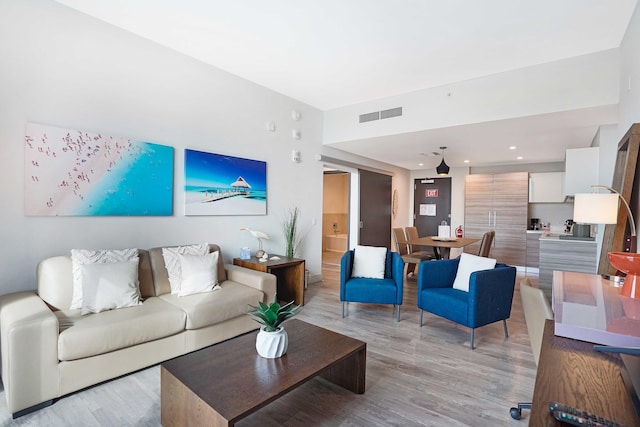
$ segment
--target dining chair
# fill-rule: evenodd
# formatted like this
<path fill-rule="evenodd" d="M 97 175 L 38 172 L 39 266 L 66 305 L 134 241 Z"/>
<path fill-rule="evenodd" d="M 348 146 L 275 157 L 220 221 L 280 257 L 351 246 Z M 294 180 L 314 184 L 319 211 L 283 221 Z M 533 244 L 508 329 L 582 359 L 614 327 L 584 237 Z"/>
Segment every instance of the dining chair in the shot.
<path fill-rule="evenodd" d="M 485 257 L 489 257 L 493 241 L 495 236 L 495 230 L 491 230 L 484 233 L 481 242 L 479 251 L 477 256 Z"/>
<path fill-rule="evenodd" d="M 544 293 L 541 289 L 532 287 L 529 278 L 525 277 L 520 281 L 520 292 L 522 301 L 522 305 L 529 337 L 536 366 L 538 365 L 542 343 L 545 321 L 554 317 L 550 303 Z M 517 406 L 510 409 L 510 416 L 515 419 L 520 419 L 522 414 L 522 409 L 531 409 L 533 403 L 528 402 L 524 403 L 518 403 Z"/>
<path fill-rule="evenodd" d="M 410 251 L 411 245 L 408 244 L 404 232 L 401 228 L 393 228 L 393 237 L 395 246 L 397 251 L 405 262 L 406 270 L 406 275 L 415 274 L 415 269 L 420 262 L 430 260 L 434 258 L 434 255 L 425 251 Z"/>

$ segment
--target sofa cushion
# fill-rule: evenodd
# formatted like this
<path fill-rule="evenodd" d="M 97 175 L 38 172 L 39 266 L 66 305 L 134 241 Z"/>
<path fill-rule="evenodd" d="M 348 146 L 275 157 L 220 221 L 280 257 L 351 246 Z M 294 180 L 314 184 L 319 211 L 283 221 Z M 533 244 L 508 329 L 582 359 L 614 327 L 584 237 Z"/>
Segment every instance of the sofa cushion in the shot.
<path fill-rule="evenodd" d="M 206 327 L 238 316 L 245 315 L 249 304 L 256 305 L 258 301 L 263 301 L 264 294 L 260 291 L 254 288 L 243 285 L 239 283 L 228 280 L 220 284 L 221 288 L 214 292 L 203 293 L 180 297 L 170 294 L 165 294 L 160 296 L 161 299 L 177 307 L 186 312 L 186 329 L 191 330 Z"/>
<path fill-rule="evenodd" d="M 162 247 L 153 248 L 148 250 L 149 254 L 151 269 L 155 290 L 154 295 L 159 296 L 171 292 L 171 288 L 168 276 L 168 272 L 166 268 L 162 251 Z M 224 266 L 222 253 L 218 245 L 213 244 L 209 244 L 209 252 L 219 251 L 217 277 L 220 284 L 227 279 Z"/>
<path fill-rule="evenodd" d="M 208 292 L 219 289 L 217 277 L 217 265 L 219 253 L 218 251 L 201 256 L 193 255 L 180 255 L 180 260 L 182 271 L 182 282 L 177 296 L 181 297 L 194 294 Z"/>
<path fill-rule="evenodd" d="M 357 277 L 379 279 L 383 279 L 385 275 L 385 266 L 387 251 L 386 247 L 363 246 L 357 245 L 354 251 L 354 256 L 352 273 L 352 277 Z"/>
<path fill-rule="evenodd" d="M 136 306 L 142 304 L 138 286 L 138 259 L 131 261 L 86 264 L 80 265 L 80 271 L 83 291 L 82 314 L 97 313 L 108 310 Z"/>
<path fill-rule="evenodd" d="M 60 332 L 58 339 L 58 358 L 62 361 L 68 361 L 106 353 L 123 348 L 162 338 L 182 332 L 185 326 L 186 320 L 185 312 L 157 298 L 149 298 L 141 305 L 82 316 L 80 310 L 68 310 L 55 312 L 59 322 Z"/>
<path fill-rule="evenodd" d="M 83 278 L 80 269 L 83 264 L 104 263 L 110 263 L 126 261 L 138 261 L 139 257 L 137 248 L 129 248 L 127 249 L 105 250 L 72 249 L 71 252 L 73 275 L 73 291 L 70 309 L 80 309 L 83 303 L 82 282 Z"/>
<path fill-rule="evenodd" d="M 166 247 L 162 248 L 162 253 L 164 261 L 165 267 L 167 269 L 168 277 L 172 294 L 179 294 L 182 282 L 182 265 L 180 255 L 204 255 L 208 253 L 208 246 L 207 242 L 202 244 L 197 244 L 184 246 L 170 247 Z"/>
<path fill-rule="evenodd" d="M 469 283 L 470 277 L 473 272 L 492 269 L 496 266 L 496 260 L 491 258 L 483 257 L 478 256 L 466 253 L 462 253 L 460 257 L 455 279 L 453 284 L 453 288 L 461 291 L 468 292 L 469 290 Z"/>

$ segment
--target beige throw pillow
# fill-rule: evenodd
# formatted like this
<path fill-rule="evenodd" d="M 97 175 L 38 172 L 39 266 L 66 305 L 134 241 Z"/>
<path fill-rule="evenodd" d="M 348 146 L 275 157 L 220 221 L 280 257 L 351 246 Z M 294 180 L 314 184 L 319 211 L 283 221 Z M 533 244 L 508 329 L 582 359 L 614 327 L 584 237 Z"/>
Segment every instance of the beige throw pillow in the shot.
<path fill-rule="evenodd" d="M 180 297 L 200 293 L 213 291 L 222 288 L 218 285 L 217 274 L 217 267 L 219 255 L 219 250 L 205 255 L 180 255 L 182 278 L 180 289 L 177 295 Z"/>
<path fill-rule="evenodd" d="M 118 262 L 84 264 L 79 267 L 82 278 L 83 294 L 82 315 L 133 306 L 141 305 L 138 278 L 138 260 Z"/>
<path fill-rule="evenodd" d="M 83 291 L 82 276 L 80 272 L 80 267 L 85 264 L 102 263 L 109 263 L 138 260 L 139 258 L 138 249 L 133 248 L 129 249 L 103 250 L 71 249 L 73 280 L 73 287 L 71 309 L 78 309 L 82 308 L 83 302 Z"/>
<path fill-rule="evenodd" d="M 352 273 L 352 277 L 373 278 L 380 279 L 384 278 L 387 247 L 359 246 L 359 245 L 355 247 Z"/>
<path fill-rule="evenodd" d="M 168 274 L 171 290 L 171 294 L 177 294 L 179 293 L 182 280 L 182 272 L 181 268 L 180 255 L 205 255 L 210 252 L 208 243 L 198 244 L 166 248 L 162 248 L 162 252 Z"/>
<path fill-rule="evenodd" d="M 487 258 L 465 253 L 462 253 L 460 259 L 455 279 L 452 288 L 467 292 L 469 291 L 469 284 L 470 276 L 473 272 L 478 271 L 492 269 L 496 266 L 496 259 Z"/>

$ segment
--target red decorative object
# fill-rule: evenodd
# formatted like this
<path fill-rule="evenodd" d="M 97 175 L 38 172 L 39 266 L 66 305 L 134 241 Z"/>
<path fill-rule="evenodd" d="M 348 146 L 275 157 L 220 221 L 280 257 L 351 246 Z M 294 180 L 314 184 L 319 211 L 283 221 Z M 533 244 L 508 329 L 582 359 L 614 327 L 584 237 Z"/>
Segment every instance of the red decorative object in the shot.
<path fill-rule="evenodd" d="M 620 252 L 610 252 L 608 255 L 609 262 L 620 271 L 626 273 L 626 277 L 620 293 L 620 295 L 632 298 L 640 298 L 640 278 L 637 276 L 640 275 L 640 254 L 636 253 Z"/>

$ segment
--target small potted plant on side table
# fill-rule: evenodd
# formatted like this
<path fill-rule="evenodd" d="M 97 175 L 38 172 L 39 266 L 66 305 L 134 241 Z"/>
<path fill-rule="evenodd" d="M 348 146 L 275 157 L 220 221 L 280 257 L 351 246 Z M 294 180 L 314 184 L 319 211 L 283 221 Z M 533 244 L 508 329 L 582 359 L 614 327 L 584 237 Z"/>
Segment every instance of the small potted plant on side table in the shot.
<path fill-rule="evenodd" d="M 256 339 L 256 349 L 259 355 L 265 358 L 276 358 L 280 357 L 286 353 L 288 346 L 288 336 L 284 328 L 281 323 L 296 314 L 300 307 L 299 305 L 294 306 L 292 301 L 281 307 L 277 301 L 277 294 L 270 305 L 259 301 L 257 306 L 248 305 L 255 311 L 246 312 L 262 325 Z"/>

